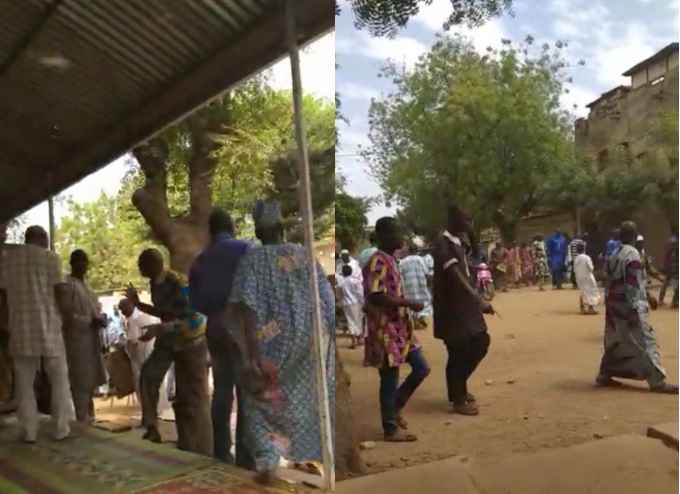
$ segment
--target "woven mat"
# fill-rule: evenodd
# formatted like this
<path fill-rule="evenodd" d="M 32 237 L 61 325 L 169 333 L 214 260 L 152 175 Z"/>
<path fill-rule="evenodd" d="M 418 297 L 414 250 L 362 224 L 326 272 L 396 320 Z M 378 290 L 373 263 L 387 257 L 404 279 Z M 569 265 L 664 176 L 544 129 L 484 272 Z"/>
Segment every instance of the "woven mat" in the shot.
<path fill-rule="evenodd" d="M 112 434 L 94 428 L 74 426 L 74 437 L 60 442 L 53 441 L 50 436 L 51 423 L 44 421 L 36 444 L 28 445 L 19 441 L 19 431 L 14 421 L 0 423 L 0 493 L 5 494 L 179 494 L 278 494 L 306 492 L 292 487 L 265 488 L 252 482 L 244 472 L 233 467 L 217 463 L 209 458 L 177 450 L 171 443 L 157 444 L 141 440 L 141 430 Z"/>
<path fill-rule="evenodd" d="M 141 440 L 139 430 L 115 435 L 91 428 L 75 430 L 77 437 L 58 442 L 53 441 L 47 433 L 49 424 L 45 424 L 36 444 L 28 445 L 18 441 L 18 431 L 1 430 L 0 439 L 0 492 L 4 494 L 94 494 L 127 493 L 215 464 L 212 459 L 179 451 L 170 444 L 160 445 Z"/>

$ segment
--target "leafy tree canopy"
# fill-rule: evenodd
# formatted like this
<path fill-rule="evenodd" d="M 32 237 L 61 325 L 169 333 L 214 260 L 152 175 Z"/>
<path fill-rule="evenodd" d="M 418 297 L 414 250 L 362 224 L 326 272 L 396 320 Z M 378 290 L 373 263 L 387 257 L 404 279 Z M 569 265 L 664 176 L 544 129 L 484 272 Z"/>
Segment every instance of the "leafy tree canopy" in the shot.
<path fill-rule="evenodd" d="M 369 114 L 371 147 L 362 151 L 379 183 L 413 221 L 412 229 L 428 234 L 444 225 L 446 204 L 457 203 L 474 213 L 478 228 L 496 226 L 507 240 L 513 238 L 518 221 L 542 204 L 545 180 L 571 158 L 573 145 L 571 116 L 560 107 L 560 97 L 566 89 L 568 64 L 561 56 L 562 42 L 535 48 L 532 37 L 517 46 L 505 40 L 501 49 L 489 49 L 485 55 L 478 54 L 468 40 L 459 36 L 440 36 L 429 53 L 423 56 L 411 71 L 390 62 L 382 73 L 394 83 L 395 91 L 384 99 L 372 102 Z"/>
<path fill-rule="evenodd" d="M 372 34 L 376 36 L 394 36 L 400 28 L 404 27 L 413 16 L 417 15 L 422 7 L 431 4 L 433 0 L 352 0 L 351 4 L 357 27 L 361 29 L 365 28 Z M 450 0 L 451 10 L 447 17 L 443 17 L 443 28 L 448 29 L 453 26 L 463 24 L 473 27 L 480 25 L 490 18 L 500 15 L 504 12 L 511 12 L 512 0 Z"/>

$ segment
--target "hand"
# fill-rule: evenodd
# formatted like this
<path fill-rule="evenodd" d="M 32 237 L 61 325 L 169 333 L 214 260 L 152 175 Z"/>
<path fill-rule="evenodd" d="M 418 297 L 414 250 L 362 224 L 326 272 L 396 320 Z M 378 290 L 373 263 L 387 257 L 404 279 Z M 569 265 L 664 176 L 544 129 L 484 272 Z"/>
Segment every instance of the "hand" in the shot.
<path fill-rule="evenodd" d="M 133 304 L 138 305 L 140 302 L 139 296 L 137 290 L 131 285 L 129 285 L 125 292 L 126 298 L 128 298 Z"/>
<path fill-rule="evenodd" d="M 158 336 L 163 333 L 164 327 L 162 324 L 151 324 L 153 325 L 144 326 L 142 329 L 146 331 L 137 339 L 143 342 L 147 342 Z"/>
<path fill-rule="evenodd" d="M 99 316 L 92 319 L 91 324 L 91 328 L 95 330 L 103 329 L 107 326 L 107 322 L 105 317 L 103 316 Z"/>
<path fill-rule="evenodd" d="M 483 300 L 481 301 L 480 302 L 480 309 L 483 314 L 495 314 L 495 311 L 491 304 Z"/>

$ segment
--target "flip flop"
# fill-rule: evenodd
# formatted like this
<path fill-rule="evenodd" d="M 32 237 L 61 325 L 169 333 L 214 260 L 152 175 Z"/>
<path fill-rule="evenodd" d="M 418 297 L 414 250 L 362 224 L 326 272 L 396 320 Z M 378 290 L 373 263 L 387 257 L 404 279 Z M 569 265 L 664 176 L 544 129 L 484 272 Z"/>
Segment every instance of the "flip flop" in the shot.
<path fill-rule="evenodd" d="M 596 386 L 601 387 L 619 387 L 623 386 L 623 384 L 609 377 L 604 377 L 598 376 L 595 382 Z"/>
<path fill-rule="evenodd" d="M 384 438 L 385 442 L 413 442 L 417 441 L 417 436 L 412 434 L 408 434 L 398 431 L 393 434 L 385 434 Z"/>
<path fill-rule="evenodd" d="M 650 388 L 651 393 L 652 392 L 664 394 L 671 394 L 678 395 L 678 386 L 672 384 L 664 383 L 664 384 Z"/>

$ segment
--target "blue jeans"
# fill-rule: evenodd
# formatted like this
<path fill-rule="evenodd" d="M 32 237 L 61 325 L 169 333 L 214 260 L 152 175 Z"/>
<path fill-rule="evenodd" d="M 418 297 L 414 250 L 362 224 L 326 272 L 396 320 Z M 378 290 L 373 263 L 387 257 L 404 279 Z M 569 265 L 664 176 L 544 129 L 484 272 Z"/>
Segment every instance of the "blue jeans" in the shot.
<path fill-rule="evenodd" d="M 228 463 L 234 463 L 241 468 L 254 469 L 254 461 L 244 445 L 245 424 L 242 411 L 243 402 L 239 388 L 236 384 L 236 365 L 237 351 L 228 347 L 224 342 L 211 342 L 209 345 L 212 365 L 214 389 L 212 403 L 212 414 L 214 445 L 214 457 Z M 230 422 L 234 398 L 235 391 L 238 402 L 236 435 L 236 456 L 235 461 L 230 452 L 232 444 Z"/>
<path fill-rule="evenodd" d="M 386 365 L 380 369 L 380 399 L 382 423 L 384 432 L 387 436 L 396 433 L 398 427 L 397 422 L 397 417 L 408 401 L 414 392 L 418 387 L 430 373 L 430 368 L 425 358 L 421 349 L 418 348 L 411 351 L 407 357 L 407 362 L 411 367 L 411 372 L 399 387 L 399 367 L 389 367 Z"/>

